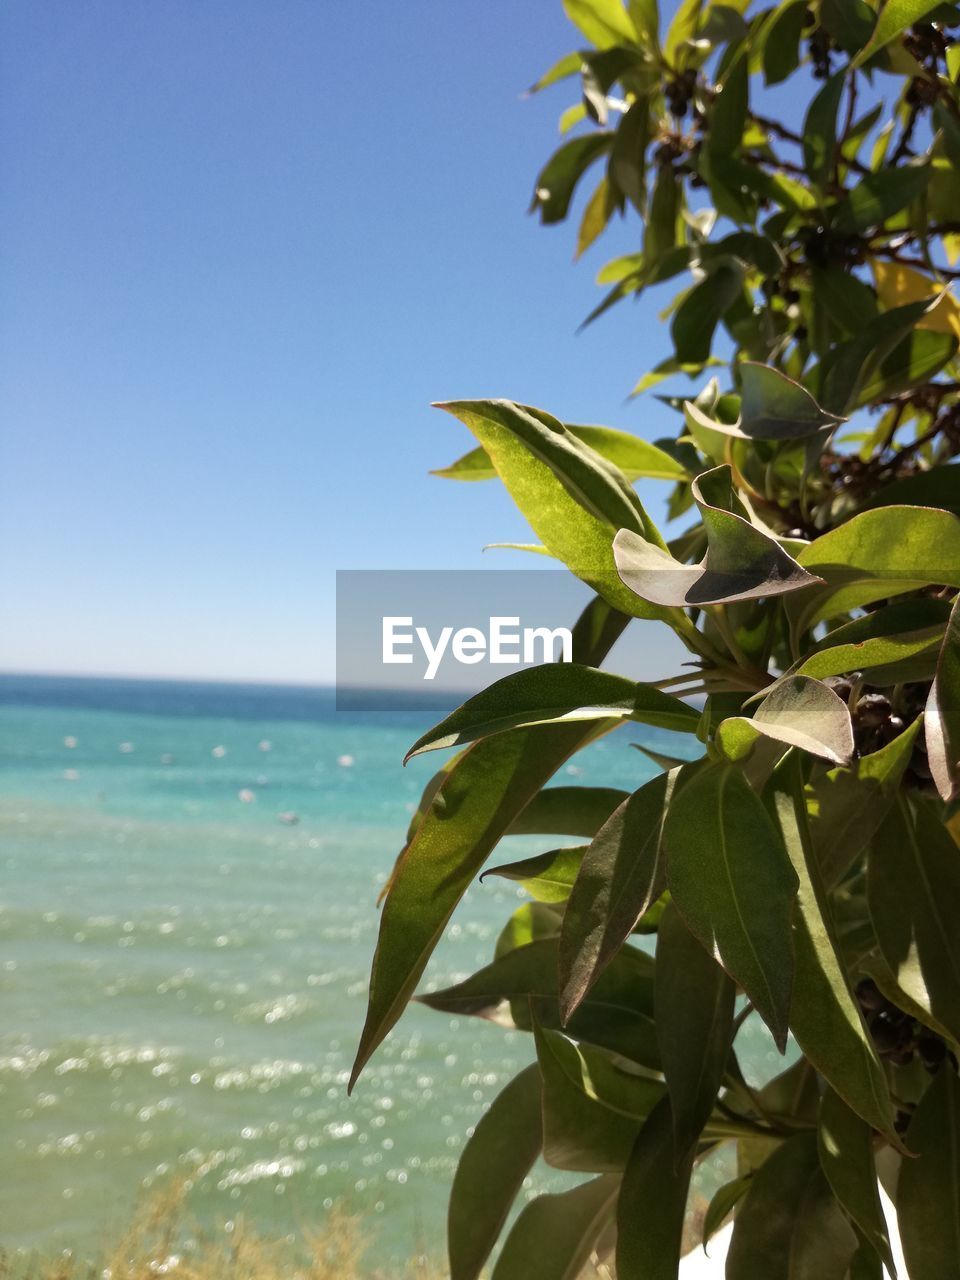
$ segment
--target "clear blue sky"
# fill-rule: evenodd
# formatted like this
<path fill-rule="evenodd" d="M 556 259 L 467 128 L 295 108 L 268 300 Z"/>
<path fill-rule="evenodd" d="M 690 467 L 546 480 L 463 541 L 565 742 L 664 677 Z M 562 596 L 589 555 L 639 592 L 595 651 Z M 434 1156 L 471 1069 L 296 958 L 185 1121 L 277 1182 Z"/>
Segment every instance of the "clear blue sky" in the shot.
<path fill-rule="evenodd" d="M 437 398 L 504 395 L 538 404 L 569 420 L 607 422 L 653 438 L 675 428 L 672 414 L 653 400 L 623 403 L 634 378 L 667 353 L 670 339 L 654 317 L 667 296 L 616 312 L 577 338 L 573 330 L 597 299 L 593 271 L 640 234 L 637 221 L 572 267 L 573 227 L 545 230 L 525 214 L 536 170 L 557 140 L 556 119 L 573 92 L 568 86 L 524 102 L 521 90 L 578 41 L 557 0 L 526 2 L 247 0 L 7 0 L 0 11 L 0 386 L 4 421 L 0 475 L 0 669 L 323 681 L 332 678 L 334 573 L 337 568 L 490 567 L 483 543 L 530 535 L 497 485 L 456 485 L 426 476 L 470 447 L 467 432 L 428 404 Z"/>

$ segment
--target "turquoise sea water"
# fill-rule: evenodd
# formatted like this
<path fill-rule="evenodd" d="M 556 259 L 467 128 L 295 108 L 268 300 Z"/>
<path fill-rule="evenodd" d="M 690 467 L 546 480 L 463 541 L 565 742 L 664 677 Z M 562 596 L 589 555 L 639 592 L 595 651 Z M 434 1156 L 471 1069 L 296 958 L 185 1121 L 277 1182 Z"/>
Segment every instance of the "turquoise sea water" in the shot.
<path fill-rule="evenodd" d="M 420 1243 L 440 1254 L 447 1189 L 463 1141 L 501 1085 L 533 1056 L 529 1038 L 481 1021 L 451 1019 L 412 1005 L 348 1099 L 345 1086 L 363 1014 L 377 921 L 376 898 L 437 755 L 400 767 L 403 750 L 435 714 L 337 715 L 329 691 L 0 676 L 0 813 L 3 877 L 0 893 L 0 1143 L 0 1245 L 9 1248 L 95 1247 L 149 1187 L 176 1176 L 189 1180 L 189 1210 L 207 1224 L 244 1216 L 270 1232 L 315 1223 L 338 1200 L 364 1216 L 378 1261 L 402 1260 Z M 430 965 L 425 983 L 445 986 L 488 960 L 502 922 L 524 895 L 500 881 L 473 886 Z M 576 781 L 633 788 L 653 771 L 622 730 L 575 758 Z M 507 842 L 504 860 L 548 848 L 550 840 L 524 837 Z M 530 1179 L 529 1195 L 558 1177 L 544 1168 Z M 644 740 L 670 750 L 671 736 L 644 729 Z"/>

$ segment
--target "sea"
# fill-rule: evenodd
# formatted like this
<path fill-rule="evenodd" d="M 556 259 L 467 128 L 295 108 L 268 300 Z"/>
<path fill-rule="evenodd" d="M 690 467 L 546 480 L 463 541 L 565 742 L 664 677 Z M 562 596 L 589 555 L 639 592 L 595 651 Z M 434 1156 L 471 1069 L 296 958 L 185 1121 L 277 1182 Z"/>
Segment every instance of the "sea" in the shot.
<path fill-rule="evenodd" d="M 480 1020 L 451 1018 L 412 1004 L 347 1098 L 346 1084 L 363 1017 L 378 918 L 377 900 L 425 784 L 443 757 L 437 752 L 400 766 L 404 750 L 444 709 L 381 697 L 369 709 L 339 712 L 331 689 L 0 675 L 0 1151 L 0 1248 L 13 1252 L 74 1250 L 90 1258 L 125 1225 L 137 1205 L 171 1184 L 183 1186 L 192 1222 L 227 1232 L 240 1220 L 271 1236 L 316 1229 L 334 1205 L 360 1217 L 372 1261 L 396 1269 L 416 1251 L 442 1257 L 447 1192 L 463 1143 L 499 1089 L 534 1056 L 529 1036 Z M 489 961 L 500 928 L 526 896 L 510 882 L 490 878 L 470 888 L 428 967 L 423 988 L 448 985 Z M 656 769 L 631 743 L 689 755 L 692 744 L 665 732 L 629 726 L 590 746 L 554 780 L 635 789 Z M 504 840 L 497 860 L 520 858 L 558 844 L 557 838 L 524 836 Z M 569 1182 L 569 1177 L 538 1165 L 523 1190 L 526 1197 Z M 750 1068 L 763 1076 L 776 1068 L 776 1052 L 758 1031 Z"/>

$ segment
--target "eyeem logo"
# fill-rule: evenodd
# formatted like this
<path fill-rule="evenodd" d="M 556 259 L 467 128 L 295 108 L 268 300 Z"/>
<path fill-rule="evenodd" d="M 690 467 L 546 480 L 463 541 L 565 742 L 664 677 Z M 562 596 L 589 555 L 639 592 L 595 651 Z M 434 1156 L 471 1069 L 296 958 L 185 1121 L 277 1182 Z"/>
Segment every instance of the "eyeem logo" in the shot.
<path fill-rule="evenodd" d="M 383 616 L 382 621 L 382 660 L 385 665 L 396 664 L 408 665 L 414 663 L 413 646 L 418 643 L 427 662 L 423 680 L 433 680 L 448 652 L 456 663 L 472 665 L 486 661 L 495 665 L 514 665 L 556 661 L 572 662 L 572 633 L 568 628 L 520 627 L 520 617 L 493 616 L 488 618 L 488 632 L 475 627 L 442 627 L 435 641 L 426 627 L 413 626 L 413 616 Z"/>

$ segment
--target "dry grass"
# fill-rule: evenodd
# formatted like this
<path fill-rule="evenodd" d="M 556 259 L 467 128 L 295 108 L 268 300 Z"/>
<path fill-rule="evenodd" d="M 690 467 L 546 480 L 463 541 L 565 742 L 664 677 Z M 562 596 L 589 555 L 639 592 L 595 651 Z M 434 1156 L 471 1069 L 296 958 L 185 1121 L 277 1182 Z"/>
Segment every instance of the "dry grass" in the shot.
<path fill-rule="evenodd" d="M 143 1205 L 125 1235 L 93 1261 L 62 1253 L 53 1258 L 0 1256 L 0 1280 L 154 1280 L 165 1275 L 173 1280 L 442 1280 L 443 1270 L 423 1257 L 412 1259 L 400 1275 L 364 1265 L 366 1243 L 360 1219 L 334 1209 L 317 1232 L 304 1231 L 298 1239 L 268 1239 L 237 1221 L 231 1231 L 201 1232 L 185 1215 L 182 1188 L 173 1187 Z"/>
<path fill-rule="evenodd" d="M 0 1255 L 0 1280 L 157 1280 L 157 1276 L 178 1280 L 444 1280 L 448 1273 L 436 1260 L 421 1256 L 411 1259 L 402 1271 L 385 1271 L 363 1261 L 368 1241 L 360 1218 L 336 1207 L 326 1217 L 321 1229 L 303 1229 L 298 1237 L 267 1238 L 237 1219 L 231 1231 L 202 1231 L 184 1213 L 184 1189 L 174 1184 L 143 1204 L 123 1236 L 93 1260 L 63 1253 L 51 1258 Z M 701 1198 L 688 1215 L 684 1236 L 684 1251 L 699 1246 L 706 1202 Z M 584 1280 L 613 1280 L 613 1267 L 596 1261 L 585 1269 Z"/>

